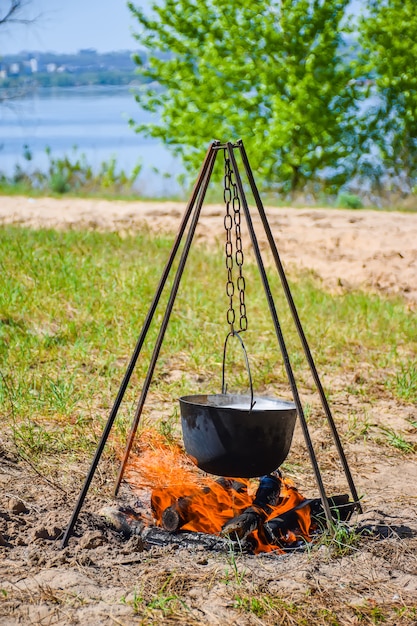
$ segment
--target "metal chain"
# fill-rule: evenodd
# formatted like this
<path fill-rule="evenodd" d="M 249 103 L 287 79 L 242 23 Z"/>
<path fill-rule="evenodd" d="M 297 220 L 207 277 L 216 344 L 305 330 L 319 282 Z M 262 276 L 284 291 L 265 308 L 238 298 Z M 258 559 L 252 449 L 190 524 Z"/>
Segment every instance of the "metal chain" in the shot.
<path fill-rule="evenodd" d="M 224 187 L 224 198 L 226 210 L 224 221 L 224 225 L 226 232 L 226 238 L 225 249 L 227 274 L 226 293 L 229 299 L 229 308 L 227 311 L 227 321 L 230 327 L 230 332 L 234 332 L 235 313 L 233 305 L 234 288 L 233 275 L 233 255 L 232 232 L 233 223 L 230 205 L 232 201 L 231 180 L 231 171 L 230 162 L 225 153 Z"/>
<path fill-rule="evenodd" d="M 233 174 L 232 172 L 230 178 L 233 189 L 233 202 L 232 204 L 234 213 L 235 235 L 235 246 L 236 244 L 235 258 L 236 264 L 239 269 L 239 274 L 237 280 L 237 285 L 239 296 L 239 302 L 240 314 L 239 323 L 241 332 L 247 330 L 248 322 L 246 313 L 245 294 L 245 279 L 243 275 L 243 267 L 244 259 L 241 235 L 241 207 L 237 184 L 233 180 Z"/>
<path fill-rule="evenodd" d="M 226 232 L 226 241 L 225 245 L 227 276 L 226 293 L 229 299 L 229 308 L 227 311 L 227 321 L 230 327 L 230 332 L 235 332 L 234 325 L 236 320 L 236 316 L 233 304 L 233 299 L 235 292 L 235 284 L 233 278 L 233 249 L 232 232 L 234 224 L 235 252 L 234 259 L 238 269 L 237 288 L 239 295 L 239 332 L 244 332 L 248 327 L 248 322 L 246 313 L 245 294 L 246 283 L 243 274 L 243 267 L 244 259 L 241 234 L 241 207 L 237 184 L 236 184 L 231 166 L 229 158 L 225 152 L 224 187 L 224 198 L 226 209 L 224 220 L 224 225 Z"/>

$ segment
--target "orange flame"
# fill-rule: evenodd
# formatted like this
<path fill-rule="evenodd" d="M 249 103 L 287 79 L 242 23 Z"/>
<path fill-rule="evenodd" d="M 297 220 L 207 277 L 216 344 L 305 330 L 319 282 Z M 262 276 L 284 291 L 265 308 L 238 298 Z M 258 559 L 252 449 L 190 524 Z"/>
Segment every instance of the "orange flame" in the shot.
<path fill-rule="evenodd" d="M 136 492 L 143 495 L 144 490 L 151 490 L 151 508 L 157 525 L 161 525 L 163 513 L 170 507 L 182 519 L 181 530 L 217 534 L 221 533 L 224 524 L 240 514 L 252 505 L 257 487 L 257 481 L 245 479 L 215 479 L 199 474 L 193 464 L 179 445 L 174 443 L 168 444 L 165 439 L 154 430 L 144 430 L 140 435 L 138 455 L 132 455 L 124 476 Z M 288 478 L 282 481 L 278 506 L 271 507 L 265 521 L 272 520 L 300 504 L 305 500 Z M 296 511 L 297 530 L 279 538 L 281 542 L 290 544 L 302 537 L 308 542 L 311 523 L 310 516 L 310 507 L 307 505 Z M 278 545 L 269 543 L 259 530 L 255 530 L 250 536 L 255 553 L 280 549 Z"/>

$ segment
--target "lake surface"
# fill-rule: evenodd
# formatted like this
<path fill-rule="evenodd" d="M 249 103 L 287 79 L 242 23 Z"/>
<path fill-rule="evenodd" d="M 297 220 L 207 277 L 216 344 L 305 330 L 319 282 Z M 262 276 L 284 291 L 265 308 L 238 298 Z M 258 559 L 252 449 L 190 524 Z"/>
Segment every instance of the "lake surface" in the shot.
<path fill-rule="evenodd" d="M 151 121 L 151 114 L 141 111 L 129 87 L 107 86 L 84 87 L 41 89 L 24 99 L 12 101 L 0 107 L 0 171 L 11 174 L 16 164 L 20 164 L 24 169 L 34 168 L 46 169 L 48 161 L 44 148 L 49 147 L 53 156 L 59 157 L 71 153 L 76 145 L 78 154 L 84 153 L 89 163 L 96 168 L 105 160 L 116 157 L 118 166 L 130 172 L 139 160 L 144 167 L 136 185 L 140 193 L 151 196 L 171 195 L 180 189 L 175 177 L 183 172 L 181 162 L 173 156 L 160 141 L 138 135 L 129 126 L 128 121 L 131 117 L 136 121 Z M 29 147 L 33 157 L 29 164 L 23 157 L 24 145 Z"/>

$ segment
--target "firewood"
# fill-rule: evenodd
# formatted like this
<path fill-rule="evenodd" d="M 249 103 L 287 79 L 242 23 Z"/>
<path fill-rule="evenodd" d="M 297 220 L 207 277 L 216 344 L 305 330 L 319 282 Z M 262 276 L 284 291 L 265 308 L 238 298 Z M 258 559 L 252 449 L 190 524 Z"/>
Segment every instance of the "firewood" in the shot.
<path fill-rule="evenodd" d="M 173 533 L 157 527 L 151 526 L 145 526 L 143 522 L 132 508 L 128 506 L 114 506 L 112 507 L 105 507 L 100 510 L 99 515 L 105 518 L 107 522 L 111 524 L 113 528 L 122 534 L 126 539 L 133 537 L 143 542 L 143 548 L 148 549 L 153 546 L 163 547 L 169 545 L 179 545 L 185 548 L 196 548 L 200 547 L 209 550 L 213 550 L 227 552 L 230 546 L 230 542 L 223 538 L 217 536 L 199 532 L 187 532 L 181 531 L 177 533 Z"/>
<path fill-rule="evenodd" d="M 242 493 L 242 492 L 246 491 L 247 487 L 246 483 L 242 483 L 242 482 L 236 479 L 220 477 L 215 482 L 229 491 L 234 491 L 238 493 Z"/>
<path fill-rule="evenodd" d="M 252 506 L 266 513 L 270 512 L 272 507 L 276 506 L 279 502 L 281 487 L 281 473 L 277 470 L 276 472 L 262 477 L 259 484 Z"/>
<path fill-rule="evenodd" d="M 200 532 L 189 532 L 181 531 L 174 533 L 155 527 L 150 527 L 142 530 L 141 537 L 144 542 L 145 548 L 156 546 L 163 547 L 167 545 L 174 545 L 189 549 L 196 548 L 203 548 L 210 551 L 219 551 L 226 552 L 229 550 L 230 544 L 227 539 L 212 535 Z"/>
<path fill-rule="evenodd" d="M 241 540 L 247 537 L 252 532 L 257 529 L 262 520 L 260 513 L 256 510 L 249 507 L 244 512 L 225 523 L 222 529 L 222 535 L 229 536 L 233 539 L 237 539 Z"/>
<path fill-rule="evenodd" d="M 353 513 L 357 505 L 355 502 L 349 502 L 349 495 L 345 494 L 330 497 L 328 500 L 332 517 L 336 521 L 348 521 Z M 315 499 L 310 502 L 310 505 L 312 520 L 319 524 L 325 524 L 326 519 L 321 499 Z"/>
<path fill-rule="evenodd" d="M 281 545 L 283 539 L 285 544 L 285 536 L 289 531 L 294 532 L 298 525 L 297 509 L 298 510 L 308 505 L 308 501 L 304 501 L 296 507 L 287 511 L 263 524 L 262 531 L 262 535 L 266 542 L 272 545 Z"/>
<path fill-rule="evenodd" d="M 170 506 L 165 509 L 162 513 L 161 522 L 162 526 L 166 531 L 173 532 L 178 530 L 189 521 L 188 513 L 189 509 L 192 504 L 192 497 L 180 497 Z"/>
<path fill-rule="evenodd" d="M 298 525 L 298 520 L 297 511 L 307 506 L 310 506 L 310 513 L 312 522 L 323 528 L 326 524 L 326 519 L 324 509 L 320 498 L 304 500 L 295 507 L 276 517 L 263 524 L 262 533 L 268 543 L 281 545 L 280 544 L 288 532 L 294 532 Z M 340 520 L 345 521 L 350 517 L 357 504 L 349 501 L 349 496 L 346 494 L 329 497 L 328 501 L 333 519 L 336 521 Z"/>
<path fill-rule="evenodd" d="M 175 532 L 181 529 L 190 519 L 190 512 L 192 508 L 193 500 L 192 495 L 179 498 L 162 512 L 161 519 L 162 526 L 166 531 Z M 221 477 L 215 481 L 221 487 L 228 491 L 235 491 L 240 493 L 246 489 L 246 484 L 236 480 Z M 202 490 L 203 493 L 210 493 L 210 488 L 205 486 Z"/>
<path fill-rule="evenodd" d="M 144 527 L 144 521 L 139 513 L 129 506 L 106 506 L 101 509 L 98 514 L 106 519 L 117 531 L 122 533 L 127 538 L 133 535 L 140 535 Z"/>
<path fill-rule="evenodd" d="M 247 508 L 240 514 L 227 522 L 222 529 L 222 534 L 241 540 L 245 538 L 260 526 L 270 512 L 272 506 L 275 506 L 279 501 L 281 481 L 279 474 L 270 474 L 261 478 L 255 497 L 251 506 Z"/>

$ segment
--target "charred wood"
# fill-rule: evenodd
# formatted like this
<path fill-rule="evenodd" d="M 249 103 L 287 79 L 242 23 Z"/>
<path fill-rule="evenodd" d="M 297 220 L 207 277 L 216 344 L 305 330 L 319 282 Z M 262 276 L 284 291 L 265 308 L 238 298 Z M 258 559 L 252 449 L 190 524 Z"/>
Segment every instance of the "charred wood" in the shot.
<path fill-rule="evenodd" d="M 282 543 L 289 532 L 294 532 L 298 525 L 298 520 L 297 511 L 309 505 L 307 500 L 296 507 L 274 518 L 263 524 L 262 531 L 262 535 L 266 542 L 272 545 L 282 545 Z"/>
<path fill-rule="evenodd" d="M 177 533 L 173 533 L 157 527 L 145 528 L 141 533 L 141 537 L 144 543 L 145 547 L 175 545 L 190 549 L 199 547 L 211 551 L 229 551 L 230 543 L 227 539 L 213 535 L 200 532 L 193 532 L 181 531 Z"/>
<path fill-rule="evenodd" d="M 316 527 L 323 528 L 326 526 L 326 518 L 323 506 L 320 498 L 305 500 L 292 509 L 274 518 L 263 524 L 262 533 L 268 543 L 281 545 L 287 533 L 295 531 L 299 525 L 297 511 L 309 505 L 310 510 L 311 520 Z M 350 502 L 348 494 L 344 494 L 328 498 L 328 501 L 332 516 L 335 522 L 348 520 L 356 507 L 356 503 Z"/>
<path fill-rule="evenodd" d="M 250 507 L 246 509 L 239 515 L 230 520 L 223 526 L 222 531 L 223 535 L 229 536 L 233 539 L 237 539 L 241 540 L 247 537 L 251 533 L 258 528 L 258 527 L 262 522 L 262 516 L 260 511 L 259 511 Z"/>
<path fill-rule="evenodd" d="M 344 522 L 349 520 L 357 506 L 357 502 L 350 502 L 347 493 L 342 495 L 338 495 L 328 498 L 331 513 L 335 522 L 340 521 Z M 310 505 L 312 520 L 320 524 L 325 524 L 325 515 L 322 503 L 320 499 L 315 499 L 310 501 Z"/>
<path fill-rule="evenodd" d="M 234 491 L 238 493 L 244 493 L 247 489 L 247 485 L 238 480 L 230 478 L 219 477 L 216 481 L 217 484 L 223 487 L 229 491 Z"/>
<path fill-rule="evenodd" d="M 127 539 L 133 535 L 140 535 L 143 530 L 145 525 L 141 515 L 130 506 L 124 506 L 116 507 L 106 506 L 99 511 L 99 515 L 105 518 L 113 527 L 117 531 L 123 534 Z"/>
<path fill-rule="evenodd" d="M 276 472 L 262 477 L 259 484 L 252 506 L 261 510 L 268 514 L 271 511 L 273 507 L 279 505 L 281 486 L 281 473 L 277 470 Z"/>
<path fill-rule="evenodd" d="M 229 536 L 233 539 L 244 539 L 261 525 L 271 511 L 273 506 L 276 506 L 279 502 L 281 482 L 280 475 L 276 473 L 261 477 L 252 506 L 247 508 L 240 514 L 227 522 L 223 527 L 222 534 Z"/>

